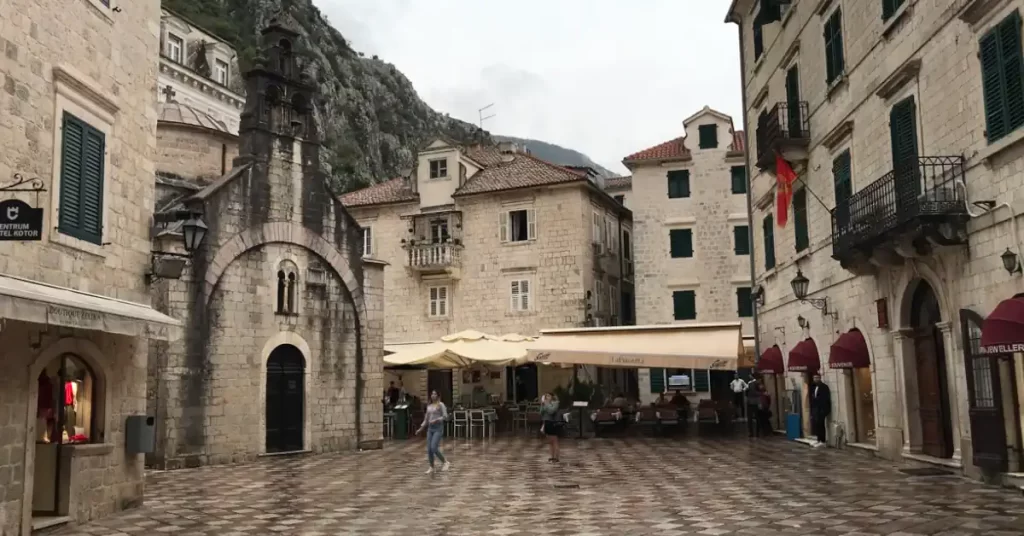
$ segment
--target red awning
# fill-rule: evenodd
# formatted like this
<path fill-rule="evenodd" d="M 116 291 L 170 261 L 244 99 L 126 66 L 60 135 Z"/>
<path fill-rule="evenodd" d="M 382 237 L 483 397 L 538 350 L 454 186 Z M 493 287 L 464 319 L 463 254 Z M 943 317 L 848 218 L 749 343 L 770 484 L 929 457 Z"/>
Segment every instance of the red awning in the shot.
<path fill-rule="evenodd" d="M 830 368 L 835 369 L 843 369 L 866 368 L 870 366 L 870 359 L 867 345 L 862 333 L 858 329 L 854 328 L 840 336 L 836 342 L 830 347 L 829 364 Z"/>
<path fill-rule="evenodd" d="M 789 360 L 787 368 L 788 372 L 817 372 L 821 370 L 820 357 L 815 343 L 813 339 L 809 338 L 798 343 L 789 353 Z"/>
<path fill-rule="evenodd" d="M 980 349 L 982 353 L 990 354 L 1024 352 L 1024 294 L 1018 294 L 1013 297 L 1000 302 L 995 309 L 983 322 Z"/>
<path fill-rule="evenodd" d="M 764 351 L 757 363 L 757 371 L 762 372 L 780 374 L 784 373 L 784 364 L 782 352 L 778 345 L 774 345 Z"/>

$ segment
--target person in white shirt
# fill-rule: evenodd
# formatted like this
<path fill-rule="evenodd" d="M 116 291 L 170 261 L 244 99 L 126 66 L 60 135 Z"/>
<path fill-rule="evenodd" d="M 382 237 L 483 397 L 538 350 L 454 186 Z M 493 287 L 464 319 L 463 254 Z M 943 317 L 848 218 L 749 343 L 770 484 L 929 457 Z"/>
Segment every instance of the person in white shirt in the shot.
<path fill-rule="evenodd" d="M 730 389 L 733 394 L 734 399 L 733 402 L 737 409 L 737 413 L 742 417 L 745 404 L 745 392 L 748 387 L 748 383 L 741 379 L 737 372 L 730 384 Z"/>

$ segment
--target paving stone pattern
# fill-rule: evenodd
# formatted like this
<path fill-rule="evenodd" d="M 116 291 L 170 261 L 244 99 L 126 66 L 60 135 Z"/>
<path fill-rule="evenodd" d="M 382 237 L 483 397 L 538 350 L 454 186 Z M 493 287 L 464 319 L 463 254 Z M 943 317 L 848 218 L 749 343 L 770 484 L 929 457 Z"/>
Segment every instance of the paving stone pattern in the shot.
<path fill-rule="evenodd" d="M 1024 535 L 1024 495 L 957 477 L 909 477 L 894 464 L 850 450 L 813 449 L 780 439 L 722 438 L 566 440 L 560 465 L 551 466 L 542 440 L 529 438 L 499 439 L 490 443 L 445 440 L 444 449 L 453 463 L 452 472 L 426 476 L 423 440 L 388 444 L 384 450 L 299 458 L 272 458 L 249 464 L 153 473 L 148 478 L 146 506 L 59 533 L 66 536 L 159 534 L 220 535 L 286 534 L 311 536 L 361 534 L 396 535 L 677 535 L 694 534 L 807 535 L 818 534 L 957 535 Z"/>

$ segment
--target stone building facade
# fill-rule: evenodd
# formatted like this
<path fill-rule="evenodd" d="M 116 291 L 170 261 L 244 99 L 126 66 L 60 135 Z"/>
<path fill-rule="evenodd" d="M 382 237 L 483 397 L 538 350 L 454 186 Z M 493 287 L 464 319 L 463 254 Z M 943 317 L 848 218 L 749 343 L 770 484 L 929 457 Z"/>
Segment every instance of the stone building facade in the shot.
<path fill-rule="evenodd" d="M 1024 363 L 1020 355 L 995 358 L 978 354 L 982 321 L 1000 301 L 1024 290 L 1020 273 L 1008 273 L 1000 254 L 1020 255 L 1016 216 L 1020 211 L 1022 118 L 1007 110 L 1022 100 L 1020 19 L 1024 3 L 1018 0 L 825 1 L 762 2 L 735 0 L 727 18 L 740 29 L 747 131 L 755 133 L 748 156 L 752 187 L 756 282 L 764 291 L 758 318 L 761 355 L 776 361 L 797 408 L 805 406 L 806 372 L 820 369 L 833 390 L 830 438 L 868 448 L 887 458 L 915 460 L 956 468 L 973 475 L 1022 471 L 1021 396 L 1024 392 Z M 787 226 L 777 225 L 779 177 L 788 165 L 797 174 Z M 799 299 L 794 293 L 806 284 L 810 291 Z M 1006 58 L 1008 70 L 1001 72 L 998 57 Z"/>
<path fill-rule="evenodd" d="M 158 177 L 163 200 L 156 215 L 203 214 L 209 228 L 206 239 L 179 280 L 155 280 L 153 290 L 156 306 L 185 321 L 183 340 L 152 346 L 148 386 L 149 411 L 157 420 L 157 450 L 148 460 L 154 467 L 174 468 L 249 460 L 266 453 L 331 451 L 379 446 L 383 421 L 379 401 L 383 344 L 383 263 L 360 258 L 361 229 L 331 192 L 319 167 L 320 137 L 314 117 L 315 88 L 294 55 L 298 35 L 278 20 L 262 31 L 263 61 L 245 75 L 247 99 L 240 128 L 238 156 L 229 172 L 210 182 L 202 180 L 218 160 L 197 158 L 176 177 Z M 173 254 L 180 223 L 156 227 L 153 249 Z M 218 149 L 226 133 L 215 128 L 200 132 L 192 125 Z M 183 141 L 176 150 L 192 147 Z"/>
<path fill-rule="evenodd" d="M 745 137 L 743 131 L 734 131 L 732 118 L 707 107 L 683 121 L 684 135 L 627 156 L 622 162 L 633 172 L 627 201 L 634 215 L 633 246 L 635 256 L 637 323 L 643 325 L 675 323 L 742 322 L 743 333 L 753 335 L 749 228 L 746 208 Z M 731 380 L 731 372 L 685 371 L 691 378 L 696 398 L 706 398 L 714 388 L 721 388 Z M 641 400 L 651 403 L 665 388 L 665 377 L 675 371 L 642 369 L 639 373 Z"/>
<path fill-rule="evenodd" d="M 0 129 L 4 150 L 0 158 L 0 221 L 4 237 L 0 244 L 0 427 L 0 533 L 27 535 L 35 528 L 88 520 L 142 503 L 144 485 L 143 456 L 128 449 L 127 417 L 145 415 L 144 381 L 150 338 L 174 338 L 180 323 L 150 308 L 145 275 L 150 265 L 149 232 L 154 194 L 153 182 L 137 180 L 154 172 L 156 65 L 160 11 L 156 2 L 140 2 L 116 11 L 116 2 L 101 0 L 52 1 L 9 1 L 0 5 L 5 53 L 0 59 L 0 76 L 6 83 L 0 102 L 5 114 Z M 37 209 L 42 211 L 39 237 L 10 235 L 9 228 Z M 68 46 L 68 35 L 90 46 Z"/>
<path fill-rule="evenodd" d="M 158 102 L 176 102 L 193 109 L 224 125 L 228 133 L 238 135 L 240 116 L 245 99 L 243 83 L 237 61 L 237 52 L 228 42 L 173 11 L 162 9 L 160 23 L 159 71 L 157 90 Z"/>
<path fill-rule="evenodd" d="M 438 138 L 420 149 L 416 168 L 404 176 L 342 196 L 342 202 L 363 227 L 365 255 L 391 265 L 385 276 L 385 327 L 388 345 L 435 340 L 443 335 L 469 329 L 499 335 L 509 333 L 537 336 L 542 329 L 632 323 L 632 268 L 624 264 L 621 236 L 631 231 L 631 213 L 602 190 L 602 179 L 591 171 L 567 168 L 544 162 L 508 143 L 497 147 L 463 146 Z M 506 392 L 507 370 L 501 376 L 463 384 L 459 375 L 452 383 L 436 374 L 404 373 L 402 380 L 411 393 L 425 397 L 429 385 L 455 398 L 480 386 L 490 392 Z M 537 381 L 538 390 L 549 390 L 568 381 L 572 371 L 544 369 Z"/>

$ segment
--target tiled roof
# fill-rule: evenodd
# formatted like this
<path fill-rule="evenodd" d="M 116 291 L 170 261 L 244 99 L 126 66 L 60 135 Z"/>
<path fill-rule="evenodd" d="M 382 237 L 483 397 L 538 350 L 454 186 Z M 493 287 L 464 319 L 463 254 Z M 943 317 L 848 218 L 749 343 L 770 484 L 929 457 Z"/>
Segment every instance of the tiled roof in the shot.
<path fill-rule="evenodd" d="M 680 137 L 638 152 L 628 156 L 623 159 L 623 163 L 655 160 L 660 161 L 687 160 L 691 158 L 691 154 L 685 145 L 685 137 Z"/>
<path fill-rule="evenodd" d="M 604 182 L 606 190 L 620 189 L 631 188 L 632 176 L 624 176 L 620 177 L 616 177 L 606 178 Z"/>
<path fill-rule="evenodd" d="M 549 163 L 527 154 L 516 153 L 511 162 L 502 162 L 498 153 L 499 163 L 488 167 L 475 175 L 456 191 L 454 195 L 466 195 L 548 185 L 567 183 L 587 180 L 586 174 Z"/>
<path fill-rule="evenodd" d="M 233 135 L 222 121 L 216 119 L 206 113 L 185 104 L 174 102 L 166 102 L 162 103 L 158 103 L 158 122 L 179 124 L 216 131 L 229 135 Z"/>
<path fill-rule="evenodd" d="M 496 146 L 474 145 L 462 149 L 463 154 L 470 159 L 486 167 L 497 165 L 502 163 L 501 153 Z"/>
<path fill-rule="evenodd" d="M 735 153 L 741 153 L 745 152 L 746 146 L 746 139 L 744 131 L 736 131 L 733 135 L 733 141 L 730 147 L 730 152 Z"/>
<path fill-rule="evenodd" d="M 345 207 L 353 207 L 396 203 L 418 201 L 419 197 L 417 193 L 413 192 L 408 179 L 399 177 L 342 195 L 339 200 Z"/>

